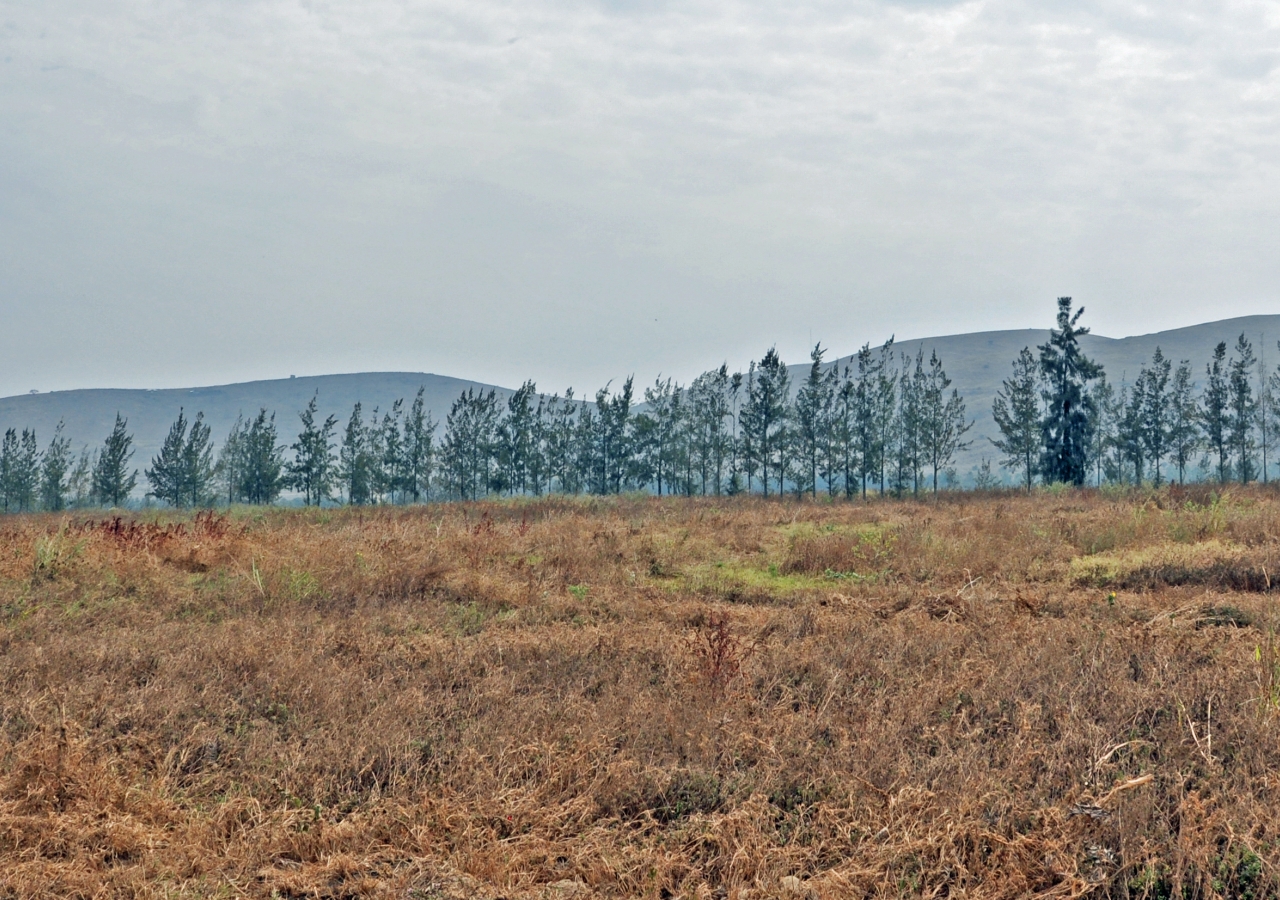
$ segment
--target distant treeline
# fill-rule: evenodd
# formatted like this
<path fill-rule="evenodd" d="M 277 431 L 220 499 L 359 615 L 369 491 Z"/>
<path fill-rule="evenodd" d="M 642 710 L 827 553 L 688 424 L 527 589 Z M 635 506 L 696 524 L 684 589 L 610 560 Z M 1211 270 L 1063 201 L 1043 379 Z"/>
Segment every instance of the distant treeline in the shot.
<path fill-rule="evenodd" d="M 1280 418 L 1275 398 L 1280 392 L 1280 368 L 1268 371 L 1242 333 L 1229 356 L 1226 341 L 1213 347 L 1200 388 L 1189 359 L 1174 365 L 1157 346 L 1149 365 L 1141 367 L 1132 383 L 1110 384 L 1102 368 L 1082 355 L 1076 338 L 1089 332 L 1077 324 L 1083 309 L 1072 312 L 1070 298 L 1060 298 L 1056 327 L 1036 354 L 1024 347 L 993 403 L 993 415 L 1002 437 L 991 442 L 1004 454 L 1001 464 L 1018 475 L 1028 490 L 1035 482 L 1076 484 L 1185 482 L 1188 478 L 1245 482 L 1269 479 L 1271 448 Z M 976 479 L 980 488 L 995 481 L 985 462 Z"/>
<path fill-rule="evenodd" d="M 727 366 L 705 373 L 686 386 L 661 377 L 643 391 L 641 409 L 630 377 L 619 389 L 601 388 L 592 401 L 577 399 L 572 390 L 547 398 L 529 381 L 504 400 L 494 391 L 467 390 L 455 400 L 440 430 L 424 405 L 422 389 L 407 407 L 402 399 L 384 411 L 367 411 L 357 402 L 344 427 L 334 415 L 320 420 L 318 396 L 299 414 L 300 430 L 291 444 L 283 443 L 274 414 L 263 408 L 251 419 L 240 418 L 217 448 L 200 412 L 191 419 L 181 410 L 160 450 L 143 471 L 150 498 L 181 507 L 236 503 L 270 504 L 292 490 L 306 503 L 412 503 L 430 499 L 474 499 L 490 495 L 651 491 L 657 494 L 818 493 L 845 495 L 933 490 L 955 481 L 950 468 L 967 429 L 964 404 L 937 358 L 894 356 L 892 341 L 875 351 L 866 345 L 848 366 L 824 364 L 822 346 L 814 347 L 808 375 L 793 389 L 787 366 L 773 349 L 742 373 L 729 373 Z M 0 453 L 0 490 L 6 511 L 123 505 L 137 486 L 140 472 L 130 466 L 133 438 L 119 414 L 114 429 L 95 453 L 86 448 L 75 457 L 61 427 L 42 455 L 33 432 L 9 430 Z"/>
<path fill-rule="evenodd" d="M 772 348 L 743 374 L 720 366 L 683 385 L 662 377 L 643 390 L 640 408 L 630 377 L 616 390 L 601 388 L 591 402 L 573 394 L 541 396 L 531 380 L 503 401 L 495 391 L 466 390 L 453 403 L 440 433 L 420 390 L 409 406 L 398 400 L 386 412 L 355 405 L 343 428 L 335 415 L 319 420 L 317 396 L 299 413 L 300 429 L 291 445 L 282 443 L 274 414 L 263 409 L 250 419 L 239 418 L 218 448 L 200 412 L 191 420 L 181 409 L 160 451 L 143 471 L 149 497 L 177 507 L 243 503 L 270 505 L 292 490 L 308 505 L 394 503 L 553 493 L 614 494 L 629 490 L 688 495 L 751 493 L 842 496 L 901 495 L 959 487 L 955 455 L 971 446 L 965 404 L 936 356 L 897 354 L 891 339 L 876 350 L 867 343 L 845 366 L 826 364 L 822 346 L 814 346 L 807 375 L 793 388 L 787 366 Z M 1160 482 L 1168 476 L 1248 481 L 1268 475 L 1271 438 L 1280 422 L 1272 397 L 1280 391 L 1280 370 L 1266 373 L 1242 334 L 1229 360 L 1225 342 L 1214 348 L 1199 390 L 1188 360 L 1174 367 L 1159 349 L 1131 384 L 1112 385 L 1078 345 L 1080 311 L 1062 297 L 1048 343 L 1022 351 L 993 403 L 1001 462 L 1023 485 Z M 8 429 L 0 446 L 0 503 L 5 512 L 125 505 L 138 484 L 128 423 L 120 415 L 99 450 L 74 452 L 60 425 L 42 453 L 33 430 Z M 972 477 L 978 489 L 995 488 L 1000 481 L 985 458 Z"/>

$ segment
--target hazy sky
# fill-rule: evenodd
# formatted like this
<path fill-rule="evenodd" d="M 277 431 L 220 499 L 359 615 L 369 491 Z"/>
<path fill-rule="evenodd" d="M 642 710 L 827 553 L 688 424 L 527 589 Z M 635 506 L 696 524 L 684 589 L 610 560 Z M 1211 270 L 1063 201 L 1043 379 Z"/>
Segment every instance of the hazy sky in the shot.
<path fill-rule="evenodd" d="M 646 383 L 661 371 L 684 379 L 724 359 L 740 366 L 775 342 L 788 361 L 801 361 L 816 339 L 845 354 L 866 340 L 1048 325 L 1059 293 L 1081 300 L 1097 333 L 1119 336 L 1280 308 L 1280 5 L 1273 2 L 822 2 L 463 0 L 0 0 L 0 394 L 89 386 L 177 386 L 340 371 L 424 370 L 510 385 L 533 376 L 543 389 L 590 389 L 632 371 Z"/>

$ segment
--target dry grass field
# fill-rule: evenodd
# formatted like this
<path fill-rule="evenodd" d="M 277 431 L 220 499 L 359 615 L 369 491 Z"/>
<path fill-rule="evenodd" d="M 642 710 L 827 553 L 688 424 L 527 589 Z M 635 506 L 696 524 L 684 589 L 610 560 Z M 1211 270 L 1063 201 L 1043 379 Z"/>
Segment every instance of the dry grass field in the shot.
<path fill-rule="evenodd" d="M 0 897 L 768 898 L 773 897 L 1276 897 L 1280 891 L 1280 618 L 1269 588 L 1280 572 L 1280 495 L 1265 488 L 1202 488 L 1119 494 L 953 495 L 936 502 L 810 503 L 746 500 L 565 499 L 359 510 L 237 510 L 228 516 L 12 517 L 0 521 Z"/>

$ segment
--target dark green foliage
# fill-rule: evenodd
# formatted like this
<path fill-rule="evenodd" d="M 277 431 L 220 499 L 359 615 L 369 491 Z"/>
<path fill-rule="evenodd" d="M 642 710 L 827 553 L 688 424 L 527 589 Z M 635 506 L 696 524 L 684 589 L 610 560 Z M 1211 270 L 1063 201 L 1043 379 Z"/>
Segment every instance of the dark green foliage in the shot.
<path fill-rule="evenodd" d="M 725 471 L 731 452 L 731 433 L 729 422 L 733 414 L 731 392 L 733 380 L 725 363 L 720 368 L 702 374 L 691 383 L 687 395 L 687 426 L 690 449 L 688 454 L 692 471 L 697 471 L 700 493 L 721 494 L 724 484 Z"/>
<path fill-rule="evenodd" d="M 1070 297 L 1060 297 L 1058 301 L 1057 327 L 1051 329 L 1049 341 L 1039 347 L 1041 372 L 1045 385 L 1042 396 L 1046 407 L 1042 428 L 1042 451 L 1040 469 L 1047 482 L 1083 485 L 1087 474 L 1089 449 L 1091 445 L 1093 421 L 1093 399 L 1087 391 L 1088 384 L 1102 375 L 1101 367 L 1083 355 L 1078 342 L 1079 337 L 1089 333 L 1089 329 L 1077 326 L 1084 311 L 1083 307 L 1072 314 Z"/>
<path fill-rule="evenodd" d="M 16 429 L 10 428 L 5 433 L 0 448 L 0 504 L 5 512 L 23 512 L 32 510 L 36 502 L 40 476 L 38 448 L 34 431 L 23 429 L 20 436 Z"/>
<path fill-rule="evenodd" d="M 1152 467 L 1154 482 L 1158 487 L 1161 482 L 1161 464 L 1169 449 L 1171 431 L 1172 409 L 1169 391 L 1171 376 L 1171 363 L 1157 346 L 1150 365 L 1141 371 L 1135 393 L 1139 397 L 1140 441 L 1147 460 Z"/>
<path fill-rule="evenodd" d="M 855 471 L 861 483 L 861 494 L 866 497 L 869 483 L 878 478 L 882 489 L 886 446 L 892 414 L 894 394 L 894 380 L 888 369 L 893 340 L 889 339 L 882 348 L 878 356 L 874 355 L 869 344 L 864 344 L 857 353 L 856 372 L 847 374 L 841 397 L 842 416 L 847 417 L 848 442 L 844 461 L 846 495 L 851 495 L 851 480 Z"/>
<path fill-rule="evenodd" d="M 210 427 L 203 422 L 203 413 L 198 413 L 189 430 L 184 412 L 180 409 L 179 416 L 172 426 L 157 456 L 153 458 L 151 467 L 144 471 L 151 486 L 151 495 L 176 507 L 188 507 L 204 505 L 212 500 L 210 492 L 214 469 Z"/>
<path fill-rule="evenodd" d="M 244 502 L 254 504 L 267 504 L 274 503 L 286 486 L 284 455 L 284 447 L 279 445 L 274 413 L 270 414 L 263 407 L 242 435 L 242 463 L 240 474 L 239 495 Z"/>
<path fill-rule="evenodd" d="M 1116 418 L 1116 400 L 1113 386 L 1108 382 L 1104 374 L 1090 387 L 1089 391 L 1092 401 L 1092 442 L 1090 452 L 1096 474 L 1096 484 L 1101 486 L 1104 472 L 1112 469 L 1112 462 L 1108 455 L 1112 447 L 1111 429 Z"/>
<path fill-rule="evenodd" d="M 318 394 L 299 415 L 303 427 L 295 443 L 290 447 L 294 452 L 294 460 L 287 467 L 289 481 L 292 487 L 302 493 L 305 505 L 319 505 L 330 497 L 337 471 L 334 458 L 332 442 L 337 422 L 336 417 L 331 415 L 318 425 L 315 420 L 318 404 Z"/>
<path fill-rule="evenodd" d="M 76 508 L 82 508 L 90 505 L 93 500 L 93 475 L 96 469 L 97 460 L 95 455 L 91 453 L 88 447 L 84 447 L 78 457 L 67 478 L 67 492 L 72 506 Z"/>
<path fill-rule="evenodd" d="M 490 489 L 494 468 L 498 435 L 499 414 L 496 395 L 492 390 L 486 393 L 468 389 L 454 403 L 446 419 L 444 436 L 441 450 L 443 474 L 447 486 L 451 493 L 463 500 L 474 500 L 487 494 Z"/>
<path fill-rule="evenodd" d="M 540 467 L 535 399 L 538 398 L 534 381 L 527 381 L 508 398 L 506 415 L 499 430 L 498 445 L 498 489 L 516 493 L 540 493 Z"/>
<path fill-rule="evenodd" d="M 1229 367 L 1227 424 L 1231 453 L 1235 460 L 1235 475 L 1239 481 L 1246 483 L 1257 477 L 1255 454 L 1256 446 L 1253 435 L 1257 416 L 1258 404 L 1253 392 L 1253 371 L 1257 361 L 1250 343 L 1242 333 L 1238 338 Z"/>
<path fill-rule="evenodd" d="M 793 411 L 796 454 L 799 464 L 797 471 L 797 493 L 807 491 L 816 497 L 819 481 L 819 466 L 827 457 L 831 431 L 831 419 L 834 405 L 837 375 L 834 369 L 824 369 L 823 362 L 824 351 L 818 343 L 811 353 L 811 364 L 808 376 L 797 392 Z"/>
<path fill-rule="evenodd" d="M 634 474 L 638 482 L 652 485 L 659 496 L 672 491 L 674 475 L 678 462 L 677 436 L 683 413 L 680 388 L 671 380 L 658 377 L 652 387 L 645 388 L 643 395 L 647 410 L 635 417 L 633 429 L 635 453 Z"/>
<path fill-rule="evenodd" d="M 1169 396 L 1168 443 L 1171 460 L 1177 469 L 1179 484 L 1184 483 L 1187 469 L 1200 445 L 1200 435 L 1194 393 L 1195 386 L 1191 379 L 1191 369 L 1189 361 L 1183 360 L 1174 374 Z"/>
<path fill-rule="evenodd" d="M 59 422 L 53 438 L 43 454 L 40 465 L 40 501 L 43 508 L 48 511 L 60 511 L 65 508 L 69 473 L 72 463 L 70 440 L 63 435 L 63 423 Z"/>
<path fill-rule="evenodd" d="M 127 466 L 133 455 L 132 436 L 127 431 L 127 420 L 117 413 L 115 424 L 98 455 L 92 478 L 92 495 L 95 502 L 106 507 L 122 506 L 136 486 L 138 473 L 136 469 L 131 472 Z"/>
<path fill-rule="evenodd" d="M 757 465 L 761 473 L 761 484 L 764 495 L 768 496 L 771 471 L 781 494 L 789 461 L 787 452 L 789 375 L 787 369 L 775 349 L 771 348 L 757 365 L 753 362 L 747 377 L 747 398 L 741 425 L 744 441 L 744 451 L 748 458 L 748 476 Z"/>
<path fill-rule="evenodd" d="M 1143 405 L 1142 382 L 1141 376 L 1132 388 L 1122 383 L 1118 404 L 1113 441 L 1117 449 L 1119 464 L 1119 480 L 1136 484 L 1142 483 L 1145 469 L 1146 451 L 1143 435 Z M 1130 468 L 1132 478 L 1124 474 L 1126 463 Z"/>
<path fill-rule="evenodd" d="M 601 494 L 620 493 L 627 477 L 632 455 L 630 413 L 633 396 L 633 378 L 629 377 L 624 382 L 622 390 L 611 395 L 606 386 L 596 393 L 596 414 L 590 450 L 592 464 L 590 481 L 595 492 Z"/>
<path fill-rule="evenodd" d="M 1211 361 L 1206 368 L 1207 382 L 1200 401 L 1200 419 L 1204 437 L 1206 464 L 1216 463 L 1217 480 L 1225 482 L 1230 478 L 1230 441 L 1229 408 L 1230 396 L 1225 359 L 1226 355 L 1226 342 L 1221 342 L 1214 347 Z"/>
<path fill-rule="evenodd" d="M 931 468 L 933 493 L 938 493 L 939 472 L 951 465 L 957 452 L 968 447 L 970 443 L 963 440 L 963 436 L 971 427 L 972 423 L 966 421 L 966 406 L 955 388 L 946 393 L 951 384 L 935 351 L 931 356 L 929 369 L 923 383 L 921 445 L 924 456 Z"/>
<path fill-rule="evenodd" d="M 284 448 L 279 445 L 274 414 L 269 414 L 264 407 L 251 422 L 245 423 L 241 417 L 237 419 L 221 448 L 215 472 L 222 482 L 226 503 L 269 504 L 275 502 L 287 485 L 284 460 Z"/>
<path fill-rule="evenodd" d="M 214 468 L 215 477 L 218 481 L 220 494 L 228 505 L 239 502 L 243 499 L 241 495 L 242 468 L 244 464 L 244 433 L 247 427 L 243 420 L 243 415 L 238 415 L 219 450 L 217 461 Z"/>
<path fill-rule="evenodd" d="M 361 405 L 358 401 L 353 407 L 338 454 L 338 477 L 345 493 L 349 504 L 360 505 L 370 502 L 373 495 L 373 477 L 374 459 L 370 448 L 371 440 L 362 420 Z"/>
<path fill-rule="evenodd" d="M 993 403 L 993 417 L 1002 435 L 1002 439 L 991 441 L 1005 456 L 1002 463 L 1006 468 L 1022 470 L 1025 487 L 1031 489 L 1041 446 L 1042 435 L 1040 410 L 1039 363 L 1029 349 L 1025 346 L 1013 364 L 1013 372 L 1010 378 L 1005 379 Z"/>
<path fill-rule="evenodd" d="M 1274 878 L 1268 876 L 1264 862 L 1252 848 L 1236 843 L 1219 862 L 1213 886 L 1221 895 L 1239 900 L 1262 900 L 1266 897 L 1274 897 L 1276 885 Z"/>
<path fill-rule="evenodd" d="M 894 465 L 893 480 L 895 492 L 900 494 L 909 489 L 913 495 L 918 494 L 922 480 L 925 461 L 924 446 L 926 375 L 924 368 L 923 351 L 922 347 L 917 353 L 913 367 L 906 357 L 902 356 L 902 367 L 898 382 L 898 400 L 893 427 L 893 449 Z"/>
<path fill-rule="evenodd" d="M 435 453 L 434 442 L 435 423 L 425 409 L 424 396 L 425 388 L 420 387 L 405 419 L 403 447 L 403 488 L 407 501 L 416 503 L 429 493 Z"/>

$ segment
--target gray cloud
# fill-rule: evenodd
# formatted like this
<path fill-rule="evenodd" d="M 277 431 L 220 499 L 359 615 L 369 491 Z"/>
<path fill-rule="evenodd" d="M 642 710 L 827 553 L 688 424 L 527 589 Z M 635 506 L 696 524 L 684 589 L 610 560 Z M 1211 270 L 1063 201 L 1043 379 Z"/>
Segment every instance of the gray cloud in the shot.
<path fill-rule="evenodd" d="M 92 385 L 171 385 L 328 370 L 423 369 L 510 384 L 530 374 L 546 387 L 593 386 L 625 373 L 689 375 L 725 356 L 738 363 L 775 341 L 793 359 L 818 337 L 843 352 L 866 339 L 1045 324 L 1057 293 L 1075 294 L 1101 333 L 1130 333 L 1273 309 L 1280 266 L 1271 221 L 1277 200 L 1280 13 L 1268 3 L 818 2 L 792 4 L 595 2 L 305 2 L 297 0 L 0 3 L 0 300 L 5 310 L 0 391 Z"/>

